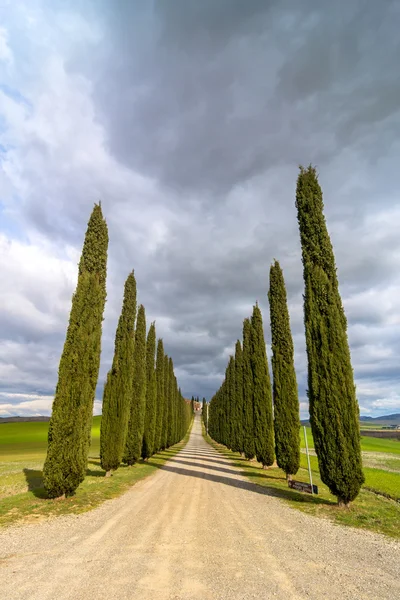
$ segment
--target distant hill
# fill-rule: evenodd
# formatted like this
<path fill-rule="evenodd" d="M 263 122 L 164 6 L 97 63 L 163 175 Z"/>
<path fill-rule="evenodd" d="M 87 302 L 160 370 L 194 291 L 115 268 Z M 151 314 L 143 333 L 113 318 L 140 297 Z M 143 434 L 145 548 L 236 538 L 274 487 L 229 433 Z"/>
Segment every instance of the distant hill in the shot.
<path fill-rule="evenodd" d="M 378 417 L 360 416 L 360 422 L 364 422 L 373 425 L 373 424 L 380 425 L 393 425 L 400 424 L 400 413 L 396 413 L 394 414 L 386 415 Z"/>
<path fill-rule="evenodd" d="M 50 417 L 46 416 L 37 416 L 33 417 L 21 416 L 14 416 L 10 417 L 0 417 L 0 424 L 3 423 L 29 422 L 46 422 L 50 421 Z"/>
<path fill-rule="evenodd" d="M 400 425 L 400 413 L 393 414 L 377 417 L 363 416 L 362 414 L 360 417 L 360 423 L 364 423 L 370 425 L 375 425 L 379 426 L 386 425 Z M 309 420 L 307 419 L 305 420 L 301 420 L 301 425 L 309 426 Z"/>

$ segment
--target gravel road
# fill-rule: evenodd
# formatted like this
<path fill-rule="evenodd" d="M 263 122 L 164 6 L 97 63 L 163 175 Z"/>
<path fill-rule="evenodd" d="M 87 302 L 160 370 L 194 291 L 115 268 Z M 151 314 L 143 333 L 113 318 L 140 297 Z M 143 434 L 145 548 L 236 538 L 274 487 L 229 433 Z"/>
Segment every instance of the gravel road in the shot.
<path fill-rule="evenodd" d="M 202 438 L 200 420 L 197 416 L 188 445 L 153 476 L 137 484 L 121 497 L 107 502 L 97 509 L 82 515 L 62 517 L 36 524 L 10 527 L 0 532 L 0 598 L 6 600 L 104 600 L 169 600 L 294 599 L 400 599 L 400 544 L 371 533 L 340 527 L 292 509 L 246 479 L 225 459 L 210 447 Z"/>

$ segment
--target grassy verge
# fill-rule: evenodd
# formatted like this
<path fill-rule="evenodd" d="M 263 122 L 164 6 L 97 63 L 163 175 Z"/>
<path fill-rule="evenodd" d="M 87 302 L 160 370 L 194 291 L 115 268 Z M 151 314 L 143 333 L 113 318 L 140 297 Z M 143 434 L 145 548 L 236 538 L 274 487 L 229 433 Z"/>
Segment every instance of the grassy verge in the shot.
<path fill-rule="evenodd" d="M 311 457 L 311 464 L 313 483 L 318 485 L 319 495 L 313 496 L 290 489 L 287 484 L 284 472 L 277 467 L 272 467 L 264 471 L 256 461 L 248 461 L 239 454 L 231 451 L 213 441 L 210 437 L 205 435 L 203 426 L 203 435 L 208 443 L 233 463 L 249 480 L 258 485 L 268 488 L 271 494 L 282 499 L 292 507 L 315 516 L 327 518 L 336 523 L 370 530 L 396 538 L 400 538 L 400 504 L 392 500 L 363 489 L 357 498 L 348 509 L 339 508 L 336 499 L 322 482 L 319 476 L 317 457 Z M 295 477 L 297 481 L 309 482 L 306 459 L 306 455 L 301 455 L 301 468 Z M 383 472 L 385 477 L 391 473 Z"/>
<path fill-rule="evenodd" d="M 89 456 L 87 475 L 84 481 L 78 488 L 75 495 L 62 501 L 46 499 L 42 480 L 42 467 L 45 456 L 45 450 L 41 447 L 35 449 L 35 440 L 28 440 L 20 450 L 17 442 L 9 444 L 8 451 L 5 456 L 7 460 L 0 463 L 0 476 L 1 480 L 0 493 L 0 526 L 21 522 L 35 522 L 51 517 L 68 514 L 77 514 L 91 510 L 106 500 L 119 496 L 137 482 L 152 474 L 185 446 L 189 438 L 191 427 L 182 441 L 169 449 L 155 455 L 147 461 L 139 461 L 134 467 L 122 466 L 109 478 L 104 478 L 104 472 L 101 468 L 99 457 L 99 436 L 97 430 L 100 424 L 95 421 L 92 433 L 92 444 Z M 44 441 L 39 439 L 38 444 Z"/>

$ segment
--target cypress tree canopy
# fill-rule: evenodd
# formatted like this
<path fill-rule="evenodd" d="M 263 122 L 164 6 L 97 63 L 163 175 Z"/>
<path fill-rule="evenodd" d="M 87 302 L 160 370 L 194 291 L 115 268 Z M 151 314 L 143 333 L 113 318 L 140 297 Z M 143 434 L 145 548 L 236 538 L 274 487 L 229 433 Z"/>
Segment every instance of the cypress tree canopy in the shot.
<path fill-rule="evenodd" d="M 251 351 L 250 355 L 253 378 L 254 425 L 254 430 L 255 448 L 257 460 L 264 466 L 269 466 L 273 464 L 274 460 L 274 446 L 273 427 L 272 404 L 272 396 L 269 372 L 264 337 L 262 318 L 261 312 L 257 304 L 253 307 L 253 314 L 251 320 Z"/>
<path fill-rule="evenodd" d="M 202 405 L 202 416 L 204 424 L 204 425 L 207 432 L 208 425 L 207 414 L 207 402 L 205 398 L 203 396 Z"/>
<path fill-rule="evenodd" d="M 235 417 L 235 424 L 234 437 L 232 447 L 233 451 L 243 452 L 244 426 L 243 428 L 244 423 L 243 388 L 243 355 L 241 343 L 237 339 L 235 350 L 235 405 L 234 409 Z"/>
<path fill-rule="evenodd" d="M 274 414 L 275 452 L 278 466 L 289 476 L 297 473 L 300 465 L 300 441 L 299 437 L 300 423 L 298 393 L 294 362 L 294 351 L 292 339 L 284 278 L 279 262 L 275 261 L 270 270 L 270 286 L 268 295 L 270 306 L 270 311 L 272 342 L 273 399 Z"/>
<path fill-rule="evenodd" d="M 142 448 L 142 458 L 146 459 L 151 457 L 154 451 L 154 445 L 156 421 L 156 397 L 157 393 L 156 384 L 155 361 L 156 340 L 155 323 L 152 323 L 150 327 L 147 339 L 146 351 L 147 355 L 146 360 L 146 406 L 145 423 Z"/>
<path fill-rule="evenodd" d="M 162 339 L 159 339 L 157 344 L 156 367 L 156 380 L 157 398 L 156 421 L 155 447 L 155 451 L 158 451 L 161 447 L 161 439 L 163 428 L 163 423 L 165 407 L 164 396 L 164 348 Z"/>
<path fill-rule="evenodd" d="M 94 206 L 88 225 L 79 266 L 77 287 L 73 297 L 69 323 L 62 355 L 60 361 L 58 379 L 49 427 L 47 454 L 43 470 L 44 486 L 50 499 L 72 494 L 85 477 L 90 441 L 90 432 L 95 391 L 99 371 L 103 314 L 106 296 L 106 275 L 108 240 L 108 230 L 99 204 Z"/>
<path fill-rule="evenodd" d="M 102 468 L 108 472 L 117 469 L 121 463 L 125 447 L 132 395 L 133 352 L 134 348 L 134 332 L 136 313 L 136 283 L 133 270 L 126 279 L 122 310 L 119 320 L 115 338 L 115 349 L 112 367 L 108 373 L 103 395 L 103 400 L 100 439 L 100 456 Z"/>
<path fill-rule="evenodd" d="M 233 356 L 230 356 L 226 372 L 226 387 L 227 391 L 226 404 L 226 439 L 224 443 L 229 449 L 233 449 L 233 445 L 235 437 L 236 428 L 235 401 L 235 364 Z"/>
<path fill-rule="evenodd" d="M 124 458 L 123 459 L 128 465 L 132 465 L 139 459 L 141 455 L 144 426 L 146 402 L 146 326 L 145 309 L 141 304 L 138 311 L 135 339 L 133 366 L 133 382 L 131 408 L 130 413 Z"/>
<path fill-rule="evenodd" d="M 165 449 L 167 446 L 168 434 L 169 412 L 169 358 L 167 354 L 164 354 L 164 405 L 163 426 L 161 440 L 161 449 Z"/>
<path fill-rule="evenodd" d="M 175 418 L 174 409 L 174 400 L 175 380 L 173 366 L 173 362 L 171 357 L 169 357 L 168 366 L 169 375 L 168 376 L 168 414 L 167 425 L 168 423 L 167 432 L 167 438 L 166 447 L 170 447 L 174 442 L 173 430 L 174 426 L 174 416 Z"/>
<path fill-rule="evenodd" d="M 322 480 L 337 498 L 340 504 L 347 504 L 356 498 L 364 480 L 362 469 L 359 426 L 359 411 L 355 391 L 347 334 L 347 324 L 339 292 L 334 255 L 323 212 L 323 199 L 315 168 L 310 166 L 306 169 L 301 167 L 297 182 L 296 203 L 302 250 L 303 271 L 305 284 L 304 313 L 308 362 L 308 389 L 310 420 Z"/>
<path fill-rule="evenodd" d="M 252 459 L 255 455 L 254 428 L 253 384 L 253 377 L 251 363 L 251 326 L 250 319 L 246 318 L 243 324 L 243 450 L 247 459 Z"/>

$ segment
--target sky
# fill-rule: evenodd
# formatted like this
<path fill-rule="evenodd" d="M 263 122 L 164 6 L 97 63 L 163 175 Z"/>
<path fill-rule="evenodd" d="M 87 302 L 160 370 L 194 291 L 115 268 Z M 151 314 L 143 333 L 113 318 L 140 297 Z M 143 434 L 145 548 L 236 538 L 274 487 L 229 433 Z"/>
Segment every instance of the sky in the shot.
<path fill-rule="evenodd" d="M 110 235 L 105 319 L 103 323 L 102 358 L 94 411 L 100 414 L 104 379 L 112 361 L 115 330 L 122 303 L 123 285 L 130 270 L 135 269 L 139 302 L 145 305 L 148 324 L 155 319 L 158 337 L 162 337 L 184 395 L 211 398 L 221 384 L 228 359 L 256 300 L 262 309 L 268 358 L 271 340 L 267 296 L 270 264 L 278 258 L 286 279 L 302 418 L 308 415 L 301 255 L 295 203 L 295 189 L 299 165 L 315 164 L 323 191 L 327 224 L 335 252 L 341 294 L 348 321 L 348 335 L 361 414 L 372 416 L 400 412 L 400 166 L 400 3 L 395 0 L 339 0 L 333 4 L 316 0 L 146 0 L 0 0 L 0 416 L 50 414 L 84 235 L 93 204 L 101 200 Z"/>

